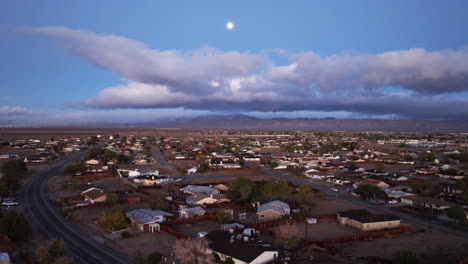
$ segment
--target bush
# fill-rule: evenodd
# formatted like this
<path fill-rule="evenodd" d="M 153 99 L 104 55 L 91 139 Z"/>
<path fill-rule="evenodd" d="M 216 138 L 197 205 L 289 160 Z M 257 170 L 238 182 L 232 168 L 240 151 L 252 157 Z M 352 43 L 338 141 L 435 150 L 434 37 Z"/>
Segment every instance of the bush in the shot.
<path fill-rule="evenodd" d="M 13 211 L 11 211 L 6 214 L 0 219 L 0 233 L 8 235 L 12 240 L 16 241 L 20 241 L 28 238 L 31 232 L 30 224 L 29 223 L 24 215 Z"/>
<path fill-rule="evenodd" d="M 161 263 L 162 259 L 162 255 L 158 252 L 153 252 L 149 254 L 146 260 L 146 264 L 157 264 Z"/>
<path fill-rule="evenodd" d="M 121 233 L 121 238 L 125 239 L 131 237 L 131 234 L 127 231 L 125 231 Z"/>
<path fill-rule="evenodd" d="M 418 262 L 418 258 L 415 252 L 414 252 L 407 250 L 399 250 L 392 255 L 392 263 L 395 264 L 417 264 Z"/>

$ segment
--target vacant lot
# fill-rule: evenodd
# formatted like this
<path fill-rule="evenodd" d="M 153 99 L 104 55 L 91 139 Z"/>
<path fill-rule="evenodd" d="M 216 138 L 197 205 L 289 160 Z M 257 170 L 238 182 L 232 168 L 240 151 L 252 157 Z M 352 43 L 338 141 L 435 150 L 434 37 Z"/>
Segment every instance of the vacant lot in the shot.
<path fill-rule="evenodd" d="M 462 259 L 468 257 L 468 240 L 462 238 L 437 231 L 428 231 L 423 233 L 409 233 L 386 238 L 381 238 L 377 239 L 343 244 L 342 246 L 336 247 L 340 250 L 338 256 L 360 257 L 365 256 L 377 256 L 390 259 L 393 253 L 398 250 L 405 249 L 409 249 L 417 253 L 420 258 L 420 263 L 456 263 Z"/>
<path fill-rule="evenodd" d="M 131 237 L 130 238 L 122 239 L 121 238 L 106 242 L 105 244 L 131 257 L 135 257 L 139 254 L 143 254 L 145 256 L 152 252 L 156 251 L 168 257 L 171 253 L 174 245 L 177 238 L 163 231 L 159 232 L 152 233 L 148 232 L 144 232 L 138 233 Z"/>
<path fill-rule="evenodd" d="M 221 224 L 215 221 L 209 220 L 205 221 L 202 221 L 194 223 L 189 223 L 170 226 L 174 229 L 188 236 L 195 237 L 197 237 L 196 236 L 198 232 L 208 232 L 221 229 L 220 228 Z"/>
<path fill-rule="evenodd" d="M 307 226 L 307 239 L 314 241 L 322 240 L 353 235 L 364 233 L 357 229 L 349 226 L 339 224 L 333 219 L 320 219 L 317 224 L 296 223 L 298 224 L 300 237 L 304 237 L 306 233 L 306 224 Z M 280 226 L 270 229 L 276 233 L 278 233 L 280 229 Z"/>
<path fill-rule="evenodd" d="M 312 216 L 317 215 L 325 215 L 334 214 L 340 211 L 351 210 L 364 209 L 376 214 L 380 213 L 369 208 L 341 199 L 325 198 L 321 198 L 323 199 L 318 199 L 314 202 L 310 212 Z"/>

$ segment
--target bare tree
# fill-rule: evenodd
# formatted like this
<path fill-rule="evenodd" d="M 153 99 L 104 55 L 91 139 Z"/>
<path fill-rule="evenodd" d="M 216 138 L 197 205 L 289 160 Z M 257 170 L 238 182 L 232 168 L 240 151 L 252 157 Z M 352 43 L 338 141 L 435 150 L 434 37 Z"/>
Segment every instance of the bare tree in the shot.
<path fill-rule="evenodd" d="M 294 223 L 290 222 L 287 222 L 287 223 L 280 225 L 278 235 L 281 240 L 286 244 L 287 248 L 291 249 L 299 245 L 300 241 L 300 229 L 298 225 Z"/>
<path fill-rule="evenodd" d="M 187 238 L 185 239 L 181 239 L 177 240 L 174 246 L 174 250 L 175 254 L 180 261 L 185 264 L 215 264 L 213 257 L 209 252 L 208 245 L 208 241 L 203 238 L 199 239 L 191 238 Z"/>

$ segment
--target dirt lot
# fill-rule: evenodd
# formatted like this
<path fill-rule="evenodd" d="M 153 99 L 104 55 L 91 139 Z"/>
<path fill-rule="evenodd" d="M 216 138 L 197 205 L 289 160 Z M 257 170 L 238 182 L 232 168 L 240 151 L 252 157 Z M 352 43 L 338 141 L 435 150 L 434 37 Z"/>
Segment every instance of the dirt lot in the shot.
<path fill-rule="evenodd" d="M 100 216 L 106 211 L 111 209 L 111 206 L 103 206 L 101 207 L 81 208 L 73 211 L 70 216 L 70 221 L 75 225 L 79 227 L 82 231 L 87 233 L 92 236 L 99 237 L 109 232 L 103 228 L 98 226 L 94 221 L 96 219 Z M 129 203 L 119 205 L 126 211 L 143 208 L 148 208 L 148 204 L 145 202 L 139 202 L 135 203 Z"/>
<path fill-rule="evenodd" d="M 144 255 L 146 255 L 152 252 L 156 251 L 160 253 L 165 256 L 169 256 L 171 252 L 177 238 L 167 233 L 167 232 L 162 231 L 160 232 L 151 233 L 149 232 L 143 232 L 136 234 L 130 238 L 122 239 L 118 239 L 106 242 L 105 244 L 131 257 L 135 257 L 139 251 Z"/>
<path fill-rule="evenodd" d="M 349 226 L 343 225 L 338 224 L 335 219 L 320 219 L 317 224 L 307 224 L 307 239 L 314 241 L 322 240 L 353 235 L 364 233 L 357 229 Z M 299 226 L 301 236 L 305 236 L 306 227 L 306 223 L 300 223 L 296 224 Z M 269 230 L 276 232 L 279 232 L 280 227 L 276 227 Z"/>
<path fill-rule="evenodd" d="M 468 240 L 437 231 L 430 231 L 423 233 L 408 233 L 389 238 L 382 238 L 371 240 L 343 244 L 338 247 L 339 251 L 338 256 L 341 258 L 345 256 L 353 257 L 372 256 L 377 256 L 390 259 L 394 252 L 401 249 L 409 249 L 417 253 L 420 258 L 420 263 L 456 263 L 465 257 L 468 257 Z"/>
<path fill-rule="evenodd" d="M 201 221 L 196 223 L 189 223 L 176 225 L 172 226 L 172 228 L 188 236 L 195 237 L 196 237 L 197 233 L 200 232 L 208 232 L 221 229 L 220 228 L 221 224 L 215 221 L 209 220 L 205 221 Z"/>
<path fill-rule="evenodd" d="M 358 205 L 354 203 L 342 199 L 324 198 L 322 199 L 317 199 L 314 203 L 311 209 L 311 215 L 323 215 L 334 214 L 337 212 L 347 210 L 352 210 L 363 209 L 367 210 L 372 213 L 379 213 L 379 212 L 363 206 Z"/>

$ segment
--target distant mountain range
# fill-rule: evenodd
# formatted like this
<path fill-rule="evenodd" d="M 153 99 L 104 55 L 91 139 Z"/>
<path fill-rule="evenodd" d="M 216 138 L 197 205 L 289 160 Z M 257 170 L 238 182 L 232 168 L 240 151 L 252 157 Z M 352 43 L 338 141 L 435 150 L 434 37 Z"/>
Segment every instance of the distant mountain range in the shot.
<path fill-rule="evenodd" d="M 199 129 L 215 129 L 250 130 L 298 130 L 321 131 L 382 131 L 405 132 L 468 132 L 468 121 L 436 121 L 413 119 L 400 119 L 396 120 L 378 119 L 345 119 L 325 118 L 321 119 L 313 118 L 299 118 L 295 119 L 283 118 L 262 119 L 246 115 L 237 114 L 235 115 L 222 115 L 204 116 L 192 118 L 183 118 L 167 121 L 158 121 L 134 124 L 135 127 L 160 128 Z"/>

